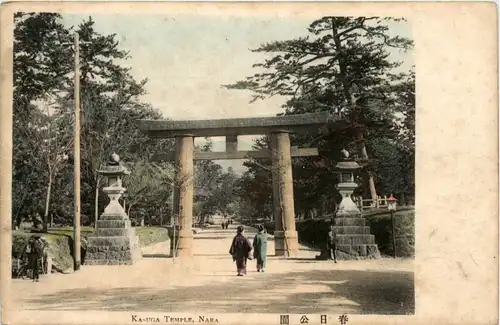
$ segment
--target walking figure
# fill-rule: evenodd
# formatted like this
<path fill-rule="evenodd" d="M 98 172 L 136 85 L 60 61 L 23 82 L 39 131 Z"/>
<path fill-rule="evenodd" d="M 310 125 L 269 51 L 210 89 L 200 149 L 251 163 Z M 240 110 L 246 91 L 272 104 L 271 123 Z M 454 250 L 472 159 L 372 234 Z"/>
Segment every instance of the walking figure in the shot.
<path fill-rule="evenodd" d="M 266 263 L 267 259 L 267 233 L 263 225 L 258 225 L 258 232 L 255 236 L 253 240 L 253 249 L 254 247 L 253 255 L 256 260 L 257 266 L 257 272 L 265 272 Z"/>
<path fill-rule="evenodd" d="M 336 255 L 337 245 L 337 241 L 336 232 L 334 231 L 334 227 L 332 223 L 330 226 L 330 231 L 328 235 L 328 240 L 327 245 L 328 247 L 329 257 L 332 261 L 333 259 L 336 264 L 337 262 Z"/>
<path fill-rule="evenodd" d="M 232 256 L 233 262 L 236 261 L 237 272 L 237 276 L 244 276 L 247 272 L 246 266 L 247 264 L 247 260 L 251 260 L 250 252 L 252 251 L 252 246 L 250 242 L 243 234 L 244 230 L 244 226 L 238 226 L 236 235 L 233 239 L 229 252 Z"/>
<path fill-rule="evenodd" d="M 42 264 L 42 260 L 44 255 L 44 242 L 40 236 L 41 235 L 34 235 L 30 240 L 27 247 L 28 258 L 30 266 L 31 266 L 33 282 L 39 282 L 40 265 Z"/>

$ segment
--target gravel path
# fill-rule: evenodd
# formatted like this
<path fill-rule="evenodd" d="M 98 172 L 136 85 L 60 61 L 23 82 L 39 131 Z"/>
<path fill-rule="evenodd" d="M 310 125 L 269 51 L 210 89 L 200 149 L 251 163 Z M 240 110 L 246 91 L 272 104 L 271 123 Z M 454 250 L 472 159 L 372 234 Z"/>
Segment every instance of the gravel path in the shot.
<path fill-rule="evenodd" d="M 188 262 L 166 258 L 169 243 L 159 243 L 143 249 L 144 259 L 132 266 L 83 266 L 80 271 L 68 275 L 57 274 L 41 278 L 40 283 L 33 283 L 29 280 L 13 280 L 12 296 L 14 308 L 20 310 L 51 310 L 134 311 L 191 312 L 203 311 L 233 313 L 245 312 L 260 313 L 305 313 L 405 314 L 414 312 L 414 292 L 413 261 L 387 259 L 367 261 L 341 261 L 337 264 L 326 261 L 313 261 L 316 252 L 302 246 L 300 258 L 288 259 L 274 257 L 274 248 L 272 239 L 268 245 L 269 254 L 267 272 L 258 274 L 255 270 L 255 261 L 250 261 L 249 274 L 245 277 L 236 277 L 235 265 L 227 252 L 236 228 L 233 224 L 228 231 L 212 227 L 195 236 L 195 257 Z M 252 238 L 254 233 L 250 229 L 247 235 Z"/>

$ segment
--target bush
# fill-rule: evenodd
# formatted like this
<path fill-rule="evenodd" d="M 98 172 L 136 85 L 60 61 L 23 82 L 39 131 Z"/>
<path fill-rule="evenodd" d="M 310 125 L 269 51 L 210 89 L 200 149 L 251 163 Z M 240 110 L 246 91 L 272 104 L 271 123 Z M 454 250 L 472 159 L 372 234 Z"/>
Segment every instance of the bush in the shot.
<path fill-rule="evenodd" d="M 396 249 L 397 257 L 414 258 L 414 251 L 415 237 L 414 230 L 415 214 L 414 210 L 403 210 L 395 213 L 396 243 Z M 298 233 L 299 242 L 320 249 L 324 248 L 326 244 L 326 240 L 329 230 L 329 219 L 311 219 L 296 221 L 296 229 Z M 371 227 L 371 234 L 375 235 L 375 240 L 382 255 L 393 256 L 392 229 L 390 214 L 384 211 L 383 213 L 378 213 L 364 216 L 367 222 L 366 224 Z M 263 224 L 269 234 L 273 234 L 275 229 L 275 222 L 267 222 Z M 257 227 L 257 224 L 252 224 L 251 227 Z"/>
<path fill-rule="evenodd" d="M 395 213 L 394 218 L 395 223 L 396 245 L 396 252 L 397 257 L 414 257 L 415 252 L 414 248 L 415 240 L 414 226 L 415 218 L 415 211 L 400 211 Z M 390 214 L 366 215 L 367 224 L 371 227 L 372 234 L 375 235 L 375 239 L 381 253 L 381 254 L 391 256 L 393 255 L 392 232 L 391 218 Z"/>
<path fill-rule="evenodd" d="M 309 245 L 315 248 L 322 249 L 326 247 L 326 241 L 329 231 L 329 219 L 310 219 L 296 222 L 296 227 L 298 234 L 299 242 Z"/>
<path fill-rule="evenodd" d="M 39 234 L 47 240 L 49 244 L 48 249 L 49 254 L 52 258 L 53 267 L 62 271 L 73 268 L 72 245 L 72 241 L 71 238 L 65 235 L 55 234 L 49 232 L 48 234 Z M 24 249 L 27 244 L 29 239 L 34 233 L 19 231 L 14 231 L 12 234 L 12 260 L 21 258 Z"/>

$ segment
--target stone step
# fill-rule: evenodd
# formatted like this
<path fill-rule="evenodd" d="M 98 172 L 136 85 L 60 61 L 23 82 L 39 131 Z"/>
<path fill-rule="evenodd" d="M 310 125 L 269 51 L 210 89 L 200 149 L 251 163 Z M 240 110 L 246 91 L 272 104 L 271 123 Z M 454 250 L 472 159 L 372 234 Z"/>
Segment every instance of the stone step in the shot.
<path fill-rule="evenodd" d="M 87 251 L 87 253 L 106 252 L 111 251 L 117 252 L 130 250 L 130 247 L 122 246 L 124 245 L 106 245 L 104 246 L 88 246 Z M 135 246 L 131 246 L 133 250 L 139 246 L 135 245 Z"/>
<path fill-rule="evenodd" d="M 97 246 L 123 246 L 125 250 L 137 245 L 137 240 L 136 236 L 130 237 L 132 236 L 116 236 L 112 237 L 100 236 L 93 237 L 88 237 L 88 247 Z"/>
<path fill-rule="evenodd" d="M 101 220 L 119 220 L 126 221 L 126 220 L 130 221 L 127 215 L 119 214 L 113 214 L 105 215 L 107 214 L 103 214 L 98 218 Z"/>
<path fill-rule="evenodd" d="M 364 234 L 369 235 L 371 230 L 369 226 L 334 226 L 334 230 L 336 234 L 360 234 L 360 235 Z"/>
<path fill-rule="evenodd" d="M 98 220 L 97 223 L 97 227 L 98 229 L 105 228 L 131 228 L 131 221 L 129 220 Z"/>
<path fill-rule="evenodd" d="M 373 235 L 367 235 L 347 234 L 337 234 L 336 236 L 338 245 L 358 245 L 375 244 L 375 236 Z"/>
<path fill-rule="evenodd" d="M 123 236 L 131 236 L 135 237 L 135 229 L 133 228 L 100 228 L 98 227 L 96 233 L 95 231 L 95 236 L 98 237 L 104 237 Z"/>
<path fill-rule="evenodd" d="M 142 252 L 140 247 L 135 247 L 130 250 L 122 251 L 112 251 L 110 250 L 102 252 L 93 252 L 87 253 L 85 260 L 85 265 L 118 265 L 122 264 L 124 265 L 128 264 L 132 264 L 142 259 Z"/>
<path fill-rule="evenodd" d="M 337 251 L 341 252 L 354 257 L 359 256 L 364 257 L 377 258 L 381 258 L 380 253 L 378 249 L 378 246 L 374 244 L 369 244 L 367 245 L 337 245 Z"/>
<path fill-rule="evenodd" d="M 130 265 L 134 264 L 135 261 L 131 260 L 124 261 L 120 260 L 113 260 L 97 259 L 93 259 L 91 260 L 87 260 L 85 261 L 85 265 Z"/>
<path fill-rule="evenodd" d="M 104 259 L 109 260 L 132 260 L 133 258 L 133 254 L 131 250 L 124 250 L 122 251 L 113 251 L 95 252 L 91 252 L 87 253 L 86 257 L 90 260 Z"/>
<path fill-rule="evenodd" d="M 366 226 L 366 220 L 363 218 L 338 218 L 338 217 L 334 219 L 335 226 Z"/>

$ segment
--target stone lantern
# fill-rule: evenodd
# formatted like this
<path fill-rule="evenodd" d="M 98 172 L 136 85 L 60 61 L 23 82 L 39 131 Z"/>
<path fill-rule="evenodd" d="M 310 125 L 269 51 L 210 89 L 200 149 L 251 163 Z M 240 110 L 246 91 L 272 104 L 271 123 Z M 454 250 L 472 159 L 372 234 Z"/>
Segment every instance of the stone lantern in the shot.
<path fill-rule="evenodd" d="M 102 190 L 109 196 L 109 202 L 104 211 L 97 222 L 96 230 L 88 239 L 88 246 L 85 264 L 103 265 L 110 264 L 132 264 L 142 258 L 138 237 L 131 225 L 131 221 L 119 201 L 119 199 L 126 190 L 122 185 L 122 177 L 130 174 L 130 171 L 120 163 L 120 159 L 118 155 L 113 153 L 110 157 L 104 169 L 97 171 L 102 175 L 107 177 L 107 185 Z"/>
<path fill-rule="evenodd" d="M 358 163 L 352 160 L 348 160 L 349 158 L 349 153 L 345 150 L 343 150 L 344 159 L 338 163 L 335 167 L 338 177 L 338 183 L 336 187 L 342 197 L 342 200 L 339 205 L 336 216 L 341 217 L 356 216 L 361 214 L 361 213 L 351 196 L 354 191 L 358 186 L 355 180 L 355 173 L 359 171 L 361 167 L 360 167 Z"/>
<path fill-rule="evenodd" d="M 343 150 L 344 159 L 338 163 L 335 167 L 338 178 L 338 183 L 336 187 L 343 199 L 338 206 L 337 210 L 329 225 L 329 231 L 327 241 L 327 246 L 316 259 L 323 260 L 349 260 L 376 259 L 381 257 L 376 243 L 374 235 L 370 234 L 370 227 L 366 225 L 366 220 L 362 217 L 361 212 L 350 196 L 358 186 L 355 180 L 355 174 L 362 168 L 354 161 L 349 159 L 349 153 L 345 150 Z"/>
<path fill-rule="evenodd" d="M 110 201 L 104 211 L 103 215 L 110 214 L 122 214 L 128 220 L 128 216 L 122 206 L 119 202 L 119 198 L 123 195 L 126 190 L 122 185 L 122 177 L 130 174 L 130 171 L 124 166 L 120 164 L 120 159 L 117 154 L 113 153 L 110 158 L 107 164 L 103 170 L 99 170 L 98 173 L 106 177 L 108 182 L 107 186 L 103 188 L 103 192 L 107 194 L 110 200 Z"/>

